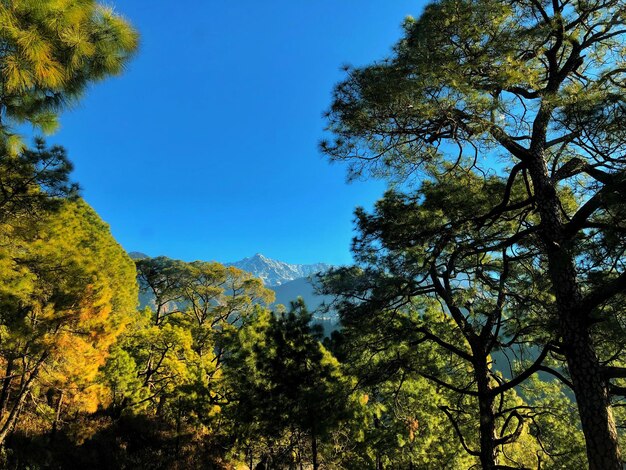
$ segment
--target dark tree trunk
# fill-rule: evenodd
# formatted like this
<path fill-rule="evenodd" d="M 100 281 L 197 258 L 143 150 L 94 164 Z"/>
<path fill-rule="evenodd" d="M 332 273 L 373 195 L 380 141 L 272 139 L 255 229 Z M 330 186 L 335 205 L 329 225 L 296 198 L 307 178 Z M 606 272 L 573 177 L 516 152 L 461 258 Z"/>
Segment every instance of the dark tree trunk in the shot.
<path fill-rule="evenodd" d="M 496 468 L 497 464 L 497 451 L 495 425 L 494 398 L 490 392 L 488 369 L 486 357 L 482 357 L 477 359 L 475 366 L 475 371 L 477 382 L 480 425 L 479 423 L 480 457 L 481 466 L 483 470 L 492 470 Z"/>
<path fill-rule="evenodd" d="M 481 468 L 484 470 L 494 470 L 497 466 L 497 447 L 495 444 L 495 422 L 493 418 L 493 398 L 489 397 L 479 397 L 480 424 L 479 428 L 480 442 L 480 456 Z"/>
<path fill-rule="evenodd" d="M 4 415 L 10 393 L 10 388 L 13 378 L 10 376 L 13 374 L 14 362 L 12 358 L 7 361 L 7 365 L 5 373 L 5 379 L 3 380 L 2 389 L 0 393 L 0 420 Z"/>
<path fill-rule="evenodd" d="M 182 415 L 181 404 L 181 400 L 179 396 L 178 400 L 177 409 L 176 428 L 175 451 L 175 459 L 177 463 L 180 458 L 180 447 L 181 425 Z"/>
<path fill-rule="evenodd" d="M 156 414 L 158 417 L 162 417 L 163 415 L 165 404 L 167 399 L 166 398 L 163 394 L 159 399 L 157 406 Z"/>
<path fill-rule="evenodd" d="M 7 418 L 0 429 L 0 446 L 3 445 L 7 437 L 12 431 L 16 424 L 24 402 L 30 391 L 34 383 L 35 378 L 38 376 L 40 368 L 43 363 L 48 357 L 48 353 L 47 352 L 42 355 L 33 368 L 28 378 L 24 380 L 21 387 L 16 400 Z"/>
<path fill-rule="evenodd" d="M 561 319 L 561 328 L 565 353 L 576 399 L 583 431 L 585 436 L 587 453 L 590 470 L 622 470 L 616 427 L 612 412 L 607 382 L 601 373 L 601 369 L 586 322 L 573 315 Z"/>
<path fill-rule="evenodd" d="M 622 470 L 622 467 L 615 423 L 611 408 L 607 381 L 603 377 L 600 365 L 590 333 L 591 312 L 581 312 L 582 294 L 578 283 L 574 257 L 569 246 L 570 241 L 565 237 L 559 200 L 554 183 L 550 178 L 542 152 L 534 153 L 528 168 L 532 179 L 537 204 L 541 218 L 541 237 L 544 244 L 548 260 L 548 271 L 556 298 L 560 333 L 578 407 L 582 427 L 585 437 L 590 470 Z"/>
<path fill-rule="evenodd" d="M 311 437 L 312 460 L 313 470 L 318 470 L 319 468 L 318 458 L 317 439 L 315 431 L 313 431 Z"/>

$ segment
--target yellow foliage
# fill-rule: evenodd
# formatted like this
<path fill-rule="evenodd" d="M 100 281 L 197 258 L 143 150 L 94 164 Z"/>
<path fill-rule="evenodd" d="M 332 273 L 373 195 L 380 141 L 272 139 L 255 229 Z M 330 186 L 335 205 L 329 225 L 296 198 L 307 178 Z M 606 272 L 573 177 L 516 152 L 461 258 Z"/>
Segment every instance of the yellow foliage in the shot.
<path fill-rule="evenodd" d="M 110 234 L 108 228 L 88 205 L 81 201 L 65 203 L 60 212 L 42 221 L 22 243 L 0 245 L 0 291 L 8 294 L 2 298 L 5 311 L 25 312 L 22 318 L 2 329 L 3 353 L 13 357 L 26 356 L 26 367 L 32 367 L 45 352 L 45 362 L 38 379 L 44 389 L 52 388 L 61 391 L 64 397 L 64 406 L 79 411 L 94 412 L 106 394 L 97 382 L 98 370 L 104 365 L 111 346 L 135 314 L 137 295 L 134 264 Z M 15 261 L 16 249 L 20 251 L 21 264 Z M 18 282 L 18 273 L 23 279 Z"/>

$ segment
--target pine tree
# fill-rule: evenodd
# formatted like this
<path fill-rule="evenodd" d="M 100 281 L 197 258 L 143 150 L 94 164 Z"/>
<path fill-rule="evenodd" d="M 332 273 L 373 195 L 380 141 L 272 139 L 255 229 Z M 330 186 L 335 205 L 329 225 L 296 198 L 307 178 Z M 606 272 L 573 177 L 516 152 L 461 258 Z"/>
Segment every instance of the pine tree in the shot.
<path fill-rule="evenodd" d="M 488 251 L 493 254 L 531 245 L 536 252 L 531 266 L 542 266 L 553 298 L 555 341 L 566 360 L 587 444 L 589 464 L 592 469 L 620 469 L 621 459 L 611 405 L 611 393 L 621 393 L 612 382 L 626 373 L 609 357 L 603 357 L 597 333 L 619 323 L 624 310 L 604 309 L 626 292 L 623 226 L 625 166 L 624 104 L 626 5 L 623 0 L 581 1 L 556 1 L 446 0 L 428 5 L 420 19 L 405 21 L 405 34 L 388 60 L 366 67 L 348 70 L 348 78 L 337 86 L 328 124 L 336 139 L 321 146 L 332 159 L 350 161 L 353 177 L 372 171 L 375 175 L 405 178 L 418 173 L 423 181 L 457 178 L 454 169 L 502 178 L 501 199 L 486 210 L 479 209 L 470 220 L 451 220 L 449 226 L 453 232 L 468 222 L 485 231 L 498 221 L 508 221 L 516 227 L 515 233 Z M 511 188 L 521 185 L 527 191 L 524 200 L 511 198 Z M 437 277 L 446 276 L 446 266 L 436 266 Z"/>
<path fill-rule="evenodd" d="M 44 132 L 52 132 L 57 126 L 58 113 L 70 103 L 79 97 L 89 84 L 120 72 L 137 46 L 138 36 L 129 24 L 112 10 L 91 0 L 11 0 L 0 3 L 0 125 L 3 152 L 15 154 L 24 146 L 14 129 L 15 125 L 27 122 Z"/>

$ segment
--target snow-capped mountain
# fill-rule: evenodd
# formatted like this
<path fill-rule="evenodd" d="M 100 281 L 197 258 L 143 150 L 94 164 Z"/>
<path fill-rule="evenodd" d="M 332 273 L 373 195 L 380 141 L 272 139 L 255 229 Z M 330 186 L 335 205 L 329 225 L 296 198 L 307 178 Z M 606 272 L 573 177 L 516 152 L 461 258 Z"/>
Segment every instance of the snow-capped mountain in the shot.
<path fill-rule="evenodd" d="M 290 264 L 268 258 L 258 252 L 255 255 L 233 263 L 226 263 L 227 266 L 233 266 L 248 272 L 263 280 L 264 284 L 269 287 L 277 286 L 293 280 L 310 276 L 329 269 L 332 266 L 322 263 L 305 265 L 299 264 Z"/>

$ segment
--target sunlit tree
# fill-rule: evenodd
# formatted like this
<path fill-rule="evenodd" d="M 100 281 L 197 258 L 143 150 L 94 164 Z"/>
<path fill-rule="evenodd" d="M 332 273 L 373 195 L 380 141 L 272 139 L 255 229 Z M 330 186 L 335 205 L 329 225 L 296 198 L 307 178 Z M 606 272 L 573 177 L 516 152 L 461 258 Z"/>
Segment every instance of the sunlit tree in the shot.
<path fill-rule="evenodd" d="M 65 202 L 60 212 L 43 219 L 35 226 L 16 236 L 12 234 L 12 243 L 1 245 L 2 254 L 14 261 L 2 275 L 3 284 L 17 274 L 21 279 L 19 288 L 4 289 L 1 297 L 2 311 L 0 318 L 0 357 L 5 371 L 0 396 L 0 444 L 4 441 L 17 422 L 29 394 L 36 401 L 42 398 L 36 394 L 52 389 L 56 397 L 57 417 L 65 408 L 94 412 L 102 401 L 102 391 L 97 379 L 99 368 L 104 365 L 111 346 L 134 314 L 137 298 L 134 264 L 112 237 L 108 228 L 88 205 L 81 201 Z"/>
<path fill-rule="evenodd" d="M 405 178 L 419 175 L 423 181 L 454 179 L 459 174 L 451 169 L 502 178 L 499 200 L 486 209 L 480 206 L 469 220 L 458 218 L 447 221 L 447 227 L 458 235 L 468 222 L 482 233 L 501 221 L 510 221 L 518 229 L 484 254 L 498 257 L 504 247 L 532 246 L 537 252 L 530 265 L 546 272 L 554 310 L 555 340 L 565 358 L 587 444 L 589 464 L 592 469 L 618 469 L 622 466 L 611 402 L 615 379 L 626 375 L 611 356 L 605 356 L 599 346 L 604 330 L 615 330 L 622 320 L 623 311 L 605 307 L 623 296 L 626 286 L 624 263 L 624 185 L 626 130 L 624 107 L 626 5 L 623 0 L 559 1 L 446 0 L 428 5 L 420 18 L 405 21 L 405 33 L 389 59 L 363 68 L 348 68 L 346 79 L 337 86 L 328 118 L 335 139 L 321 146 L 333 160 L 349 161 L 354 177 L 372 171 L 375 175 Z M 526 198 L 512 197 L 511 187 L 525 186 Z M 434 268 L 439 278 L 447 276 L 445 265 Z"/>
<path fill-rule="evenodd" d="M 89 84 L 120 72 L 137 46 L 138 35 L 127 22 L 110 8 L 91 0 L 10 0 L 0 3 L 0 131 L 2 138 L 2 152 L 14 153 L 23 146 L 14 128 L 15 124 L 29 123 L 45 133 L 56 129 L 58 113 L 81 94 Z"/>

